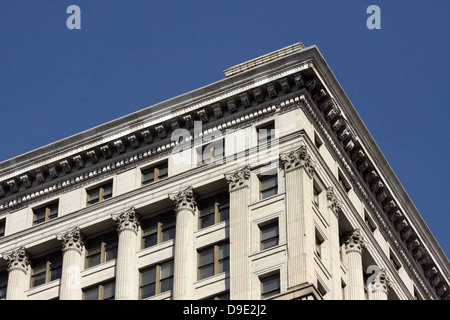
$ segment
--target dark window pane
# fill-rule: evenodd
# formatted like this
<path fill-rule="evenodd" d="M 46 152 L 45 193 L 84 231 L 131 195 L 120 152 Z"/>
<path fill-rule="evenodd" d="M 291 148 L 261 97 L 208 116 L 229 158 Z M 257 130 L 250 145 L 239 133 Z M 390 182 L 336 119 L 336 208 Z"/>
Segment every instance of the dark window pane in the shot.
<path fill-rule="evenodd" d="M 271 238 L 273 239 L 269 239 L 262 242 L 262 250 L 270 248 L 278 245 L 279 241 L 279 239 L 277 238 Z"/>
<path fill-rule="evenodd" d="M 158 178 L 159 180 L 162 179 L 166 178 L 168 175 L 168 169 L 167 164 L 163 164 L 165 165 L 160 165 L 159 170 Z"/>
<path fill-rule="evenodd" d="M 87 267 L 91 267 L 100 264 L 100 253 L 99 253 L 92 255 L 86 258 L 86 263 Z"/>
<path fill-rule="evenodd" d="M 274 189 L 269 189 L 261 192 L 261 199 L 264 199 L 277 194 L 277 188 L 272 188 Z"/>
<path fill-rule="evenodd" d="M 44 284 L 45 282 L 46 275 L 44 271 L 43 273 L 37 274 L 32 276 L 32 285 L 30 286 L 35 287 Z"/>
<path fill-rule="evenodd" d="M 99 200 L 99 190 L 97 189 L 93 190 L 88 191 L 88 204 L 92 204 L 98 202 Z"/>
<path fill-rule="evenodd" d="M 103 300 L 109 300 L 114 298 L 115 292 L 115 282 L 110 282 L 103 285 Z"/>
<path fill-rule="evenodd" d="M 95 288 L 86 289 L 84 292 L 84 299 L 87 300 L 98 300 L 98 294 L 99 288 L 97 287 L 93 287 Z"/>
<path fill-rule="evenodd" d="M 277 186 L 277 175 L 273 175 L 271 176 L 262 176 L 261 179 L 261 189 L 264 190 Z"/>
<path fill-rule="evenodd" d="M 203 267 L 199 268 L 199 275 L 200 279 L 203 279 L 214 275 L 214 264 L 210 264 Z"/>
<path fill-rule="evenodd" d="M 112 260 L 117 258 L 117 243 L 114 247 L 114 245 L 109 245 L 105 250 L 105 262 Z"/>
<path fill-rule="evenodd" d="M 225 258 L 225 259 L 219 261 L 219 272 L 225 272 L 229 271 L 229 258 Z"/>
<path fill-rule="evenodd" d="M 219 206 L 220 221 L 228 221 L 229 219 L 229 205 L 225 205 L 223 206 Z"/>
<path fill-rule="evenodd" d="M 277 224 L 272 224 L 262 227 L 261 230 L 262 240 L 266 240 L 270 238 L 277 237 L 278 235 L 278 224 L 276 223 Z"/>
<path fill-rule="evenodd" d="M 203 216 L 200 217 L 200 228 L 204 228 L 209 226 L 214 225 L 215 220 L 215 216 L 214 213 L 210 213 L 210 214 Z"/>
<path fill-rule="evenodd" d="M 155 177 L 154 174 L 154 168 L 149 169 L 151 170 L 147 170 L 143 172 L 143 184 L 153 182 Z"/>
<path fill-rule="evenodd" d="M 155 233 L 144 238 L 144 248 L 147 248 L 157 244 L 157 234 Z"/>
<path fill-rule="evenodd" d="M 156 287 L 155 283 L 151 284 L 141 287 L 141 298 L 144 299 L 148 297 L 153 296 L 155 295 Z"/>
<path fill-rule="evenodd" d="M 162 241 L 165 241 L 176 238 L 175 237 L 176 231 L 175 226 L 172 227 L 165 230 L 163 230 L 162 235 Z"/>
<path fill-rule="evenodd" d="M 5 220 L 1 221 L 0 222 L 0 237 L 4 236 L 5 234 Z"/>
<path fill-rule="evenodd" d="M 150 283 L 154 283 L 156 280 L 156 267 L 151 267 L 153 268 L 146 269 L 141 272 L 141 285 L 145 285 Z"/>
<path fill-rule="evenodd" d="M 205 250 L 203 250 L 200 252 L 199 253 L 199 265 L 201 266 L 205 265 L 209 263 L 213 263 L 214 261 L 214 248 L 212 247 Z"/>
<path fill-rule="evenodd" d="M 173 286 L 173 278 L 169 278 L 161 280 L 161 293 L 171 290 L 172 290 Z"/>
<path fill-rule="evenodd" d="M 6 286 L 4 287 L 0 287 L 0 299 L 2 299 L 6 298 L 6 292 L 7 288 Z"/>

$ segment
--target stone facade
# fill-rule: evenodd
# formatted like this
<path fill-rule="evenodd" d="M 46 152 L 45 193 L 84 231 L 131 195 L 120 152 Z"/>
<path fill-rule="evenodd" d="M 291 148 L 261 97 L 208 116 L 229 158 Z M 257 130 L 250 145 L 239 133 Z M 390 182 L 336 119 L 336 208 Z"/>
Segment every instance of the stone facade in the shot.
<path fill-rule="evenodd" d="M 220 298 L 243 299 L 449 299 L 449 262 L 368 133 L 364 125 L 316 47 L 305 47 L 299 43 L 227 69 L 223 80 L 35 151 L 0 163 L 0 221 L 6 228 L 0 241 L 0 284 L 0 299 L 153 299 L 207 299 Z"/>

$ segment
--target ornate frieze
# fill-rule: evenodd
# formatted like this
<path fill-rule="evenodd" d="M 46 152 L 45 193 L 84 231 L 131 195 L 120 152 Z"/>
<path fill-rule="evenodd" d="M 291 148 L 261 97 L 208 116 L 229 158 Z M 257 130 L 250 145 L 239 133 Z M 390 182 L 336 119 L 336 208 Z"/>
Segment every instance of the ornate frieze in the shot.
<path fill-rule="evenodd" d="M 239 169 L 232 173 L 226 174 L 225 175 L 226 180 L 229 185 L 229 191 L 232 192 L 240 189 L 249 186 L 249 181 L 251 173 L 249 172 L 251 171 L 250 166 L 246 166 L 240 169 Z"/>
<path fill-rule="evenodd" d="M 306 146 L 302 145 L 297 149 L 292 151 L 287 154 L 280 155 L 280 158 L 284 166 L 285 172 L 287 172 L 298 169 L 303 168 L 308 172 L 308 174 L 312 175 L 314 171 L 314 164 L 309 154 L 306 149 Z"/>
<path fill-rule="evenodd" d="M 175 193 L 169 195 L 170 200 L 172 200 L 175 206 L 175 212 L 177 213 L 181 210 L 190 210 L 194 214 L 197 203 L 196 202 L 196 197 L 193 188 L 190 186 L 185 189 Z"/>
<path fill-rule="evenodd" d="M 81 232 L 79 227 L 75 227 L 75 228 L 68 231 L 64 233 L 57 235 L 57 240 L 61 241 L 62 247 L 62 252 L 65 252 L 69 250 L 74 250 L 81 254 L 84 246 L 84 237 L 82 233 Z"/>
<path fill-rule="evenodd" d="M 361 254 L 362 254 L 363 249 L 367 246 L 361 235 L 360 230 L 356 229 L 356 230 L 346 233 L 344 237 L 345 245 L 345 249 L 346 253 L 353 252 L 357 252 Z"/>
<path fill-rule="evenodd" d="M 25 273 L 26 274 L 28 270 L 29 264 L 29 258 L 24 247 L 21 247 L 17 249 L 7 253 L 2 254 L 2 258 L 7 262 L 7 269 L 9 273 L 13 270 L 19 270 Z"/>
<path fill-rule="evenodd" d="M 139 229 L 140 225 L 140 218 L 138 214 L 136 212 L 134 207 L 131 208 L 121 213 L 120 213 L 112 215 L 112 219 L 116 222 L 118 227 L 117 229 L 119 233 L 125 230 L 130 230 L 136 233 Z"/>

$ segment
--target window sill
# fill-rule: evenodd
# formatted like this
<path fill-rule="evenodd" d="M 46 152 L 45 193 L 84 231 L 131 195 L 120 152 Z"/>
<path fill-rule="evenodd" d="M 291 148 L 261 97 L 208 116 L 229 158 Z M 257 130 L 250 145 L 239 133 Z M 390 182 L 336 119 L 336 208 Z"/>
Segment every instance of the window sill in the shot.
<path fill-rule="evenodd" d="M 211 276 L 207 278 L 199 280 L 195 282 L 194 283 L 194 289 L 199 289 L 206 286 L 213 284 L 217 282 L 223 281 L 229 278 L 229 271 L 225 271 L 227 272 L 223 272 L 216 275 Z"/>

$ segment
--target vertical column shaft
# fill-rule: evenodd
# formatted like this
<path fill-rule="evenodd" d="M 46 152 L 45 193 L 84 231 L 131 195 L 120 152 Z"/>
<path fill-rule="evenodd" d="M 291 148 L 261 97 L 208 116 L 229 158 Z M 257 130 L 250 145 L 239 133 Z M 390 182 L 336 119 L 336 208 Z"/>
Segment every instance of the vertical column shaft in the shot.
<path fill-rule="evenodd" d="M 312 211 L 310 207 L 312 199 L 312 179 L 313 166 L 310 158 L 306 151 L 305 145 L 285 155 L 281 155 L 281 159 L 284 165 L 285 170 L 286 188 L 286 213 L 287 235 L 288 259 L 287 265 L 288 271 L 288 288 L 306 283 L 314 283 L 315 276 L 314 269 L 314 262 L 313 258 L 315 238 Z"/>
<path fill-rule="evenodd" d="M 63 257 L 61 278 L 60 287 L 60 300 L 82 300 L 81 277 L 81 267 L 82 261 L 81 256 L 84 245 L 83 237 L 79 228 L 75 228 L 65 233 L 57 236 L 58 240 L 62 241 L 62 247 Z"/>
<path fill-rule="evenodd" d="M 364 289 L 363 266 L 362 261 L 362 251 L 365 245 L 358 230 L 355 230 L 346 234 L 345 247 L 345 261 L 348 271 L 348 300 L 365 300 Z"/>
<path fill-rule="evenodd" d="M 29 267 L 29 259 L 24 248 L 23 247 L 5 254 L 3 254 L 3 258 L 7 261 L 8 279 L 7 289 L 6 300 L 26 300 L 25 291 L 27 285 L 27 274 Z"/>
<path fill-rule="evenodd" d="M 174 268 L 173 291 L 173 300 L 184 300 L 193 299 L 193 284 L 195 280 L 195 271 L 194 266 L 195 262 L 194 245 L 194 217 L 196 206 L 194 194 L 192 187 L 188 187 L 188 188 L 178 193 L 169 196 L 175 205 L 176 219 L 176 226 Z"/>
<path fill-rule="evenodd" d="M 250 194 L 249 182 L 250 174 L 250 167 L 247 166 L 231 174 L 226 174 L 225 176 L 229 184 L 230 200 L 230 300 L 246 300 L 250 299 L 250 271 L 248 258 L 249 252 L 249 209 L 248 209 Z"/>
<path fill-rule="evenodd" d="M 137 234 L 140 224 L 134 208 L 132 208 L 124 212 L 113 216 L 113 219 L 117 222 L 119 235 L 118 246 L 118 252 L 116 262 L 116 283 L 115 300 L 138 300 L 138 281 L 137 258 L 136 254 L 137 250 Z"/>

